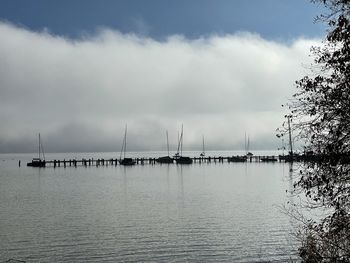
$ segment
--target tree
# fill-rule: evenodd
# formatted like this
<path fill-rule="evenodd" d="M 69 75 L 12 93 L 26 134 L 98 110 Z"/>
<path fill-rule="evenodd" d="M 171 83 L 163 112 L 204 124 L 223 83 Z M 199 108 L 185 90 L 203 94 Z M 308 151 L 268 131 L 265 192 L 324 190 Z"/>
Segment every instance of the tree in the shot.
<path fill-rule="evenodd" d="M 299 250 L 299 254 L 303 262 L 350 262 L 350 143 L 350 0 L 313 0 L 312 2 L 322 3 L 330 12 L 322 15 L 318 19 L 328 23 L 329 29 L 322 47 L 315 47 L 311 50 L 315 56 L 311 74 L 296 82 L 297 91 L 289 105 L 291 118 L 294 126 L 305 143 L 307 152 L 312 152 L 319 158 L 315 162 L 306 164 L 300 171 L 298 179 L 294 185 L 296 190 L 302 190 L 307 197 L 312 207 L 322 207 L 330 210 L 328 215 L 318 222 L 312 222 L 305 227 L 302 237 L 302 244 Z"/>

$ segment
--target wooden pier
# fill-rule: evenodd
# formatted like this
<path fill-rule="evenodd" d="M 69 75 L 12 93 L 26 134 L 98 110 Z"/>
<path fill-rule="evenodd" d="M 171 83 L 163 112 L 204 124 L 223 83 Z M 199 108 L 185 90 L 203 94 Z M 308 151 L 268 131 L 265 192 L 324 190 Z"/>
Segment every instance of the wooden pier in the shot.
<path fill-rule="evenodd" d="M 267 162 L 271 163 L 276 162 L 286 162 L 286 159 L 281 156 L 225 156 L 227 157 L 220 156 L 206 157 L 190 157 L 194 163 L 225 163 L 223 162 L 232 163 L 248 163 Z M 114 166 L 121 165 L 119 159 L 115 158 L 110 158 L 106 159 L 100 158 L 97 159 L 93 158 L 89 158 L 87 159 L 84 158 L 80 159 L 76 159 L 50 160 L 44 161 L 44 167 L 75 167 L 79 166 L 88 167 L 96 166 L 94 167 L 103 166 Z M 161 164 L 156 161 L 159 158 L 149 157 L 137 158 L 132 158 L 135 162 L 136 165 L 152 165 Z M 173 164 L 176 164 L 175 159 Z"/>

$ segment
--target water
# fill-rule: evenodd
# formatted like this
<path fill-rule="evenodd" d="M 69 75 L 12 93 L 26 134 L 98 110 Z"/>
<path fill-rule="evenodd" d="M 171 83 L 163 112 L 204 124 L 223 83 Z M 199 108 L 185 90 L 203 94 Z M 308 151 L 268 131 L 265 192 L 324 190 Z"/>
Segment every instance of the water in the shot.
<path fill-rule="evenodd" d="M 291 186 L 287 164 L 253 163 L 195 164 L 187 166 L 171 165 L 141 165 L 132 167 L 112 166 L 106 167 L 30 168 L 24 165 L 33 155 L 0 155 L 0 263 L 12 258 L 33 262 L 229 262 L 286 262 L 295 251 L 296 243 L 290 233 L 292 228 L 290 219 L 277 208 L 289 200 L 286 192 Z M 72 156 L 77 158 L 89 155 L 71 154 L 62 155 L 68 159 Z M 112 157 L 107 154 L 90 154 L 95 158 Z M 51 154 L 47 159 L 59 158 L 62 154 Z M 22 167 L 17 165 L 19 159 L 22 159 Z"/>

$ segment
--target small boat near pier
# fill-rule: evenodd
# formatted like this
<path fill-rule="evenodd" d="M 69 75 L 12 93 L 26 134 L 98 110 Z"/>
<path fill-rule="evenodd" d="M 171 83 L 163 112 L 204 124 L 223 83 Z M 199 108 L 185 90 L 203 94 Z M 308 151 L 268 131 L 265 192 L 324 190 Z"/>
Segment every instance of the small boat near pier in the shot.
<path fill-rule="evenodd" d="M 169 149 L 169 144 L 168 135 L 168 131 L 166 131 L 167 145 L 167 150 L 168 154 L 167 156 L 163 156 L 156 159 L 156 162 L 163 164 L 169 164 L 173 163 L 174 160 L 171 156 L 170 158 Z"/>
<path fill-rule="evenodd" d="M 182 124 L 181 133 L 181 134 L 178 145 L 178 150 L 175 156 L 176 165 L 177 164 L 191 164 L 193 163 L 193 159 L 189 157 L 185 156 L 182 156 L 183 140 L 183 126 Z"/>
<path fill-rule="evenodd" d="M 136 161 L 131 158 L 127 158 L 126 156 L 127 138 L 127 124 L 125 127 L 124 139 L 123 140 L 122 148 L 119 160 L 120 165 L 129 166 L 135 165 L 136 163 Z M 123 158 L 122 160 L 122 156 L 123 154 Z"/>
<path fill-rule="evenodd" d="M 46 164 L 44 151 L 43 148 L 41 141 L 40 132 L 38 136 L 39 138 L 39 144 L 38 148 L 39 150 L 38 154 L 38 158 L 33 158 L 31 162 L 27 163 L 27 166 L 32 167 L 45 167 Z M 42 160 L 41 155 L 43 155 L 43 159 Z"/>

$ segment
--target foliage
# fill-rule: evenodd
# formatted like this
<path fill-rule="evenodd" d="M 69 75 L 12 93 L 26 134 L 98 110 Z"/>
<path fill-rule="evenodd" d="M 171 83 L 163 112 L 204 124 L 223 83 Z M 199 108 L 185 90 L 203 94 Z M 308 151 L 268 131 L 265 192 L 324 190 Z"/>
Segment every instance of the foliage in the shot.
<path fill-rule="evenodd" d="M 299 254 L 302 259 L 302 262 L 308 263 L 319 262 L 328 262 L 326 263 L 340 262 L 344 263 L 349 262 L 350 256 L 350 219 L 348 214 L 344 213 L 344 211 L 338 211 L 332 215 L 332 218 L 327 218 L 323 220 L 321 224 L 312 224 L 306 225 L 304 229 L 299 234 L 302 244 L 299 250 Z"/>
<path fill-rule="evenodd" d="M 307 164 L 305 168 L 300 171 L 300 176 L 294 188 L 304 191 L 313 207 L 323 207 L 331 210 L 331 214 L 320 221 L 307 225 L 301 233 L 302 245 L 299 250 L 299 254 L 303 262 L 350 262 L 350 149 L 350 0 L 314 0 L 313 2 L 323 3 L 330 10 L 329 14 L 318 17 L 328 22 L 329 28 L 323 47 L 315 47 L 311 50 L 316 57 L 311 76 L 307 76 L 296 82 L 298 90 L 289 106 L 294 126 L 299 131 L 299 135 L 306 143 L 306 150 L 313 153 L 319 157 L 317 162 Z"/>

